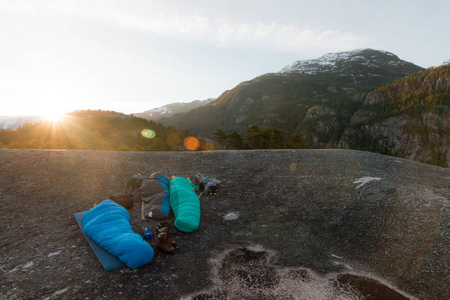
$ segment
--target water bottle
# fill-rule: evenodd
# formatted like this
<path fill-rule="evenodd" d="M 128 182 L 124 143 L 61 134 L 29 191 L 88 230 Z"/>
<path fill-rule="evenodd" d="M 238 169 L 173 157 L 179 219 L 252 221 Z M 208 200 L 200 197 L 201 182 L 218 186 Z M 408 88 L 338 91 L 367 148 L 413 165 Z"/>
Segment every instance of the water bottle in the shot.
<path fill-rule="evenodd" d="M 154 236 L 153 235 L 150 229 L 146 226 L 144 230 L 144 237 L 148 239 L 150 239 Z"/>

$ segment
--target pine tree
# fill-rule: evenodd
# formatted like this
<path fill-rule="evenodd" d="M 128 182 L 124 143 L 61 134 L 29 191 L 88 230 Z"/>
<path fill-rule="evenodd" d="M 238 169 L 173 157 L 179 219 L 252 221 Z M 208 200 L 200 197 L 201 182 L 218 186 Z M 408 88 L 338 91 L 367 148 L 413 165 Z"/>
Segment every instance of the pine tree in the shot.
<path fill-rule="evenodd" d="M 257 125 L 253 124 L 247 128 L 246 135 L 246 144 L 247 148 L 252 149 L 263 149 L 264 147 L 264 137 L 260 129 Z"/>
<path fill-rule="evenodd" d="M 267 146 L 264 148 L 275 149 L 283 149 L 285 146 L 286 141 L 285 140 L 285 135 L 284 130 L 281 129 L 277 127 L 267 127 L 263 129 L 263 135 L 267 141 Z"/>
<path fill-rule="evenodd" d="M 287 148 L 292 149 L 306 149 L 308 148 L 307 145 L 303 139 L 300 135 L 301 134 L 294 134 L 289 137 L 289 141 L 287 145 Z"/>
<path fill-rule="evenodd" d="M 244 148 L 244 143 L 242 138 L 240 134 L 236 131 L 235 131 L 228 135 L 228 147 L 231 149 L 239 150 Z"/>
<path fill-rule="evenodd" d="M 217 129 L 214 133 L 213 131 L 213 135 L 216 141 L 221 144 L 224 145 L 228 137 L 226 133 L 221 129 Z"/>

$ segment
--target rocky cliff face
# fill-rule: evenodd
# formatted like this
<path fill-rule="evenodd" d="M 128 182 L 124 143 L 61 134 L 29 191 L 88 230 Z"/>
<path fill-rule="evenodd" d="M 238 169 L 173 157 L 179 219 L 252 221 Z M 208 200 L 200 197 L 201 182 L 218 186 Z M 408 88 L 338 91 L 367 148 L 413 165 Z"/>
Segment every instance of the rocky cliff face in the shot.
<path fill-rule="evenodd" d="M 435 163 L 439 157 L 441 164 L 448 167 L 450 158 L 449 137 L 450 127 L 448 117 L 427 113 L 422 115 L 422 119 L 412 118 L 407 115 L 396 117 L 392 117 L 375 124 L 366 123 L 364 118 L 357 115 L 353 117 L 349 127 L 344 133 L 340 142 L 339 146 L 344 149 L 348 149 L 352 147 L 357 147 L 356 143 L 364 139 L 370 142 L 372 147 L 378 151 L 419 161 L 430 163 Z M 419 128 L 420 131 L 409 130 L 411 128 Z"/>
<path fill-rule="evenodd" d="M 412 118 L 407 115 L 396 117 L 392 117 L 375 124 L 368 123 L 366 118 L 358 114 L 354 115 L 348 127 L 345 131 L 339 144 L 339 148 L 345 149 L 356 148 L 364 143 L 369 143 L 371 148 L 375 149 L 380 152 L 415 160 L 430 163 L 436 163 L 438 157 L 441 164 L 448 167 L 450 159 L 449 135 L 450 129 L 448 117 L 427 113 L 422 115 L 421 119 Z M 420 132 L 410 130 L 410 128 L 420 128 Z"/>
<path fill-rule="evenodd" d="M 313 148 L 335 148 L 336 140 L 335 138 L 331 137 L 332 133 L 342 131 L 341 128 L 343 125 L 339 118 L 341 116 L 337 109 L 320 106 L 314 106 L 308 110 L 301 124 L 301 128 L 303 128 L 303 136 L 308 145 Z"/>
<path fill-rule="evenodd" d="M 353 115 L 349 124 L 343 133 L 339 143 L 339 148 L 365 149 L 384 153 L 448 167 L 450 166 L 450 121 L 448 112 L 450 108 L 450 66 L 442 66 L 433 70 L 427 70 L 418 75 L 409 77 L 398 83 L 387 86 L 379 90 L 368 94 L 364 99 L 362 107 Z"/>
<path fill-rule="evenodd" d="M 337 106 L 331 106 L 325 103 L 311 107 L 306 113 L 305 117 L 297 129 L 311 148 L 327 148 L 358 149 L 372 151 L 406 158 L 447 167 L 450 167 L 450 121 L 449 117 L 450 101 L 450 67 L 444 65 L 437 68 L 433 68 L 417 73 L 368 93 L 355 94 Z"/>

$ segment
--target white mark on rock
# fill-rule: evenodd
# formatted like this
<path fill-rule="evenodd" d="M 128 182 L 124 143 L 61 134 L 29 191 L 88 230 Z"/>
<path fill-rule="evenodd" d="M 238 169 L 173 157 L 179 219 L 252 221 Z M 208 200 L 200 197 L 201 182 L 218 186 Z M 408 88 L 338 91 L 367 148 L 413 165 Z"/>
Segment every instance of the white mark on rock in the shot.
<path fill-rule="evenodd" d="M 44 298 L 44 300 L 48 300 L 56 296 L 58 296 L 66 292 L 69 288 L 67 288 L 69 287 L 65 288 L 61 290 L 59 290 L 53 293 L 52 296 Z"/>
<path fill-rule="evenodd" d="M 349 265 L 344 263 L 344 267 L 346 267 L 348 269 L 353 270 L 353 268 Z"/>
<path fill-rule="evenodd" d="M 223 219 L 228 221 L 233 220 L 235 220 L 239 218 L 239 212 L 233 212 L 226 214 L 223 218 Z"/>
<path fill-rule="evenodd" d="M 373 177 L 366 176 L 361 178 L 360 178 L 354 181 L 353 183 L 359 183 L 361 184 L 356 187 L 356 189 L 357 189 L 361 187 L 367 183 L 374 180 L 380 180 L 383 178 Z"/>
<path fill-rule="evenodd" d="M 246 247 L 247 249 L 252 251 L 255 252 L 261 252 L 265 251 L 265 248 L 261 245 L 257 244 L 255 245 L 251 245 Z"/>
<path fill-rule="evenodd" d="M 353 268 L 349 265 L 345 263 L 336 261 L 333 261 L 333 264 L 337 266 L 342 266 L 346 268 L 346 269 L 353 270 Z"/>
<path fill-rule="evenodd" d="M 48 257 L 53 257 L 51 256 L 59 255 L 61 253 L 61 249 L 60 251 L 54 252 L 48 254 Z"/>
<path fill-rule="evenodd" d="M 334 254 L 331 254 L 332 257 L 339 259 L 343 259 L 343 257 L 338 256 Z"/>
<path fill-rule="evenodd" d="M 8 272 L 9 273 L 10 273 L 14 272 L 18 270 L 19 266 L 16 266 L 16 267 Z"/>
<path fill-rule="evenodd" d="M 35 264 L 31 261 L 22 266 L 22 269 L 26 269 L 31 267 Z"/>

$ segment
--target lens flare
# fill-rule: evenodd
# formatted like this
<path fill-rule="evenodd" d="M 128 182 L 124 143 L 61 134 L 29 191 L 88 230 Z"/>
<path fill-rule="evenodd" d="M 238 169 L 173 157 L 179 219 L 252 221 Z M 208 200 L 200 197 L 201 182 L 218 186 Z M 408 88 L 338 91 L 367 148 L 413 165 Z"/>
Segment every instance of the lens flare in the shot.
<path fill-rule="evenodd" d="M 190 136 L 185 138 L 183 144 L 186 149 L 191 150 L 193 151 L 198 149 L 200 146 L 200 142 L 197 138 Z"/>
<path fill-rule="evenodd" d="M 141 131 L 141 135 L 146 138 L 150 138 L 151 139 L 155 137 L 156 135 L 154 131 L 153 130 L 145 129 Z"/>
<path fill-rule="evenodd" d="M 297 169 L 297 164 L 295 163 L 291 163 L 290 167 L 290 171 L 293 172 Z"/>

